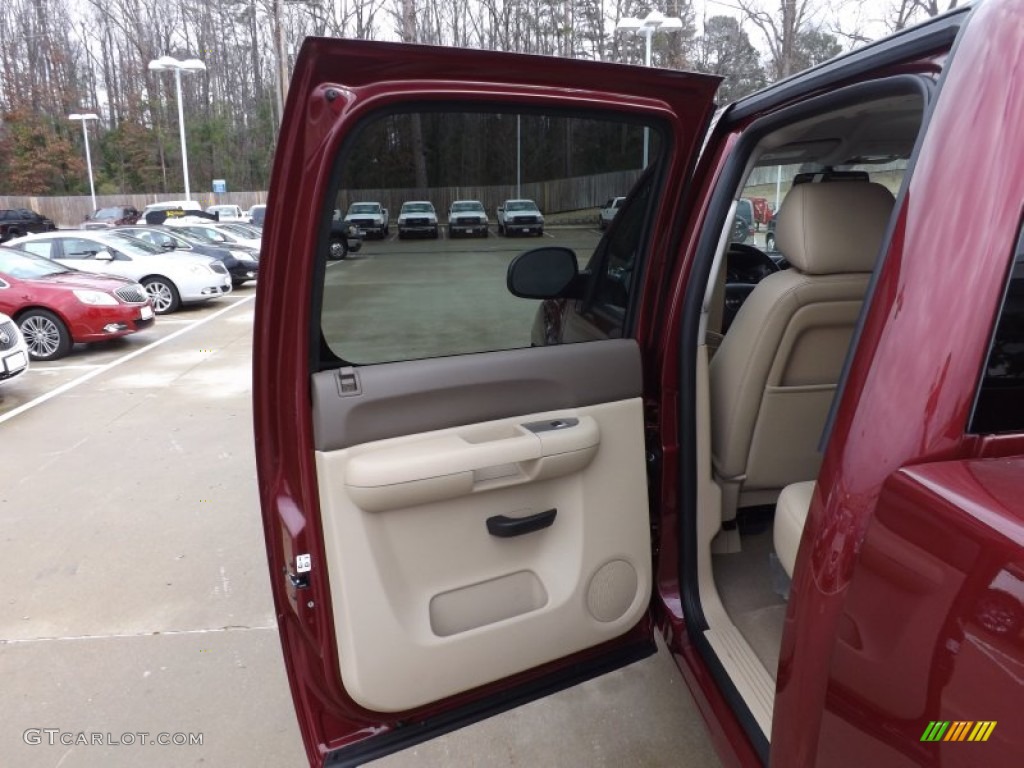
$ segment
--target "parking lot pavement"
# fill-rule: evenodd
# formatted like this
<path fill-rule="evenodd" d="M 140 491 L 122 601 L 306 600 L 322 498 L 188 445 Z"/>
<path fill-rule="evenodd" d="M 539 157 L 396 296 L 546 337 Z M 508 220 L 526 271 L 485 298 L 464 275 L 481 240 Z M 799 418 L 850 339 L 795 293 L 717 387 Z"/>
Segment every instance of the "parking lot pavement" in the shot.
<path fill-rule="evenodd" d="M 105 342 L 90 344 L 76 344 L 65 358 L 50 362 L 32 362 L 28 373 L 0 385 L 0 423 L 8 413 L 55 391 L 83 377 L 93 376 L 112 365 L 118 365 L 130 355 L 186 329 L 239 302 L 250 301 L 255 297 L 256 286 L 253 282 L 235 289 L 230 295 L 200 304 L 189 305 L 170 315 L 160 316 L 150 328 L 127 336 Z"/>
<path fill-rule="evenodd" d="M 248 299 L 216 318 L 141 354 L 1 423 L 0 442 L 4 447 L 4 481 L 0 486 L 0 525 L 4 554 L 0 561 L 0 679 L 4 680 L 5 712 L 0 729 L 0 764 L 6 766 L 238 765 L 241 758 L 270 766 L 302 765 L 304 758 L 288 693 L 270 596 L 255 483 L 250 410 L 252 301 Z M 73 742 L 82 733 L 110 741 L 130 732 L 201 734 L 202 746 L 98 745 L 34 743 L 29 729 L 57 729 Z"/>
<path fill-rule="evenodd" d="M 0 766 L 59 766 L 301 766 L 305 760 L 288 691 L 270 596 L 253 461 L 250 394 L 253 300 L 239 292 L 232 301 L 170 318 L 192 322 L 162 324 L 159 336 L 67 358 L 90 368 L 53 371 L 55 386 L 32 386 L 50 398 L 22 411 L 12 407 L 0 416 L 5 475 L 0 487 L 0 584 L 0 668 L 6 712 L 0 723 Z M 380 761 L 385 766 L 712 766 L 716 763 L 697 711 L 664 651 L 655 657 Z M 203 743 L 150 745 L 162 735 Z"/>

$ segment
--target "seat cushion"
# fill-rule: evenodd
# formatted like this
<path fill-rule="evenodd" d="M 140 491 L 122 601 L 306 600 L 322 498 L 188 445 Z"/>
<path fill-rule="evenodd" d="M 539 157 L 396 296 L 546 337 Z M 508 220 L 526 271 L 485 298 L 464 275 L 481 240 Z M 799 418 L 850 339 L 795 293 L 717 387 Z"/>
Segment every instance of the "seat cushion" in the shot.
<path fill-rule="evenodd" d="M 775 550 L 781 565 L 789 576 L 792 577 L 800 541 L 815 487 L 815 481 L 806 481 L 787 485 L 781 492 L 776 505 L 773 536 Z"/>

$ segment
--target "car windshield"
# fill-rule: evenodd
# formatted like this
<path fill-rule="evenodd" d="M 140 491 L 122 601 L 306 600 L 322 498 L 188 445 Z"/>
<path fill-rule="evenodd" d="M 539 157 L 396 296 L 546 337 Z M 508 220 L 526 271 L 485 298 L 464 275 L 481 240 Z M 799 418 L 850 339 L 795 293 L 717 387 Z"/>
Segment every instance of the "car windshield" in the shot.
<path fill-rule="evenodd" d="M 126 234 L 151 244 L 163 247 L 169 245 L 175 248 L 190 249 L 190 240 L 188 237 L 157 230 L 136 230 L 130 229 L 125 231 Z"/>
<path fill-rule="evenodd" d="M 376 204 L 354 204 L 350 207 L 349 214 L 374 214 L 379 212 L 379 206 Z"/>
<path fill-rule="evenodd" d="M 506 205 L 508 211 L 536 211 L 537 209 L 535 203 L 528 201 L 512 201 Z"/>
<path fill-rule="evenodd" d="M 139 253 L 146 254 L 155 254 L 162 253 L 164 249 L 140 239 L 128 233 L 114 232 L 110 236 L 118 240 L 117 248 L 118 248 L 132 255 L 132 248 Z"/>
<path fill-rule="evenodd" d="M 429 203 L 405 203 L 402 208 L 402 213 L 433 213 L 433 206 Z"/>
<path fill-rule="evenodd" d="M 14 250 L 3 248 L 0 252 L 0 273 L 19 279 L 33 279 L 66 273 L 71 271 L 48 259 L 33 255 L 19 252 Z"/>
<path fill-rule="evenodd" d="M 122 208 L 112 207 L 114 208 L 104 208 L 96 211 L 93 217 L 94 220 L 115 220 L 122 217 Z"/>
<path fill-rule="evenodd" d="M 452 204 L 452 212 L 465 212 L 469 211 L 480 212 L 484 211 L 484 206 L 478 202 L 457 202 Z"/>
<path fill-rule="evenodd" d="M 253 232 L 243 225 L 231 223 L 221 225 L 223 229 L 244 238 L 251 239 L 258 236 L 253 233 Z"/>
<path fill-rule="evenodd" d="M 194 226 L 181 227 L 187 233 L 207 243 L 225 243 L 230 241 L 224 234 L 211 228 Z"/>

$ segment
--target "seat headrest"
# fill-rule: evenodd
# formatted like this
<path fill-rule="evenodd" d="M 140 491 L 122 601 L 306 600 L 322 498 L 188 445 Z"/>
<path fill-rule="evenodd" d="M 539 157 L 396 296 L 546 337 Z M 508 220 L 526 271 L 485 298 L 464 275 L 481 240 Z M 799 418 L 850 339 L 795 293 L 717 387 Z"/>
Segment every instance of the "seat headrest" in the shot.
<path fill-rule="evenodd" d="M 809 274 L 826 274 L 872 272 L 894 203 L 894 196 L 881 184 L 856 181 L 843 182 L 799 184 L 793 187 L 784 200 L 777 215 L 776 245 L 794 268 Z"/>

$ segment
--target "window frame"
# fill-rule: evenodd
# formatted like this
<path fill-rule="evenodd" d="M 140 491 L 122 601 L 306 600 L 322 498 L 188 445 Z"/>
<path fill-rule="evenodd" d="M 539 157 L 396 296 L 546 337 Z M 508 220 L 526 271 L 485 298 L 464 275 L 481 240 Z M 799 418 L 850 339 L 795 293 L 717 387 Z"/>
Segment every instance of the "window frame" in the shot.
<path fill-rule="evenodd" d="M 643 225 L 644 234 L 638 249 L 638 267 L 632 270 L 628 305 L 619 318 L 598 312 L 588 301 L 595 288 L 595 280 L 588 280 L 587 293 L 582 305 L 589 319 L 609 338 L 622 338 L 631 336 L 640 302 L 637 293 L 651 256 L 652 228 L 658 206 L 657 191 L 665 189 L 667 172 L 672 155 L 677 150 L 668 120 L 648 114 L 643 116 L 614 109 L 576 109 L 556 106 L 548 107 L 501 101 L 430 101 L 411 100 L 374 109 L 355 123 L 340 146 L 331 165 L 331 175 L 321 207 L 320 224 L 317 236 L 315 268 L 311 287 L 309 364 L 311 373 L 340 368 L 427 360 L 462 354 L 484 354 L 498 350 L 479 350 L 405 359 L 401 361 L 386 360 L 365 362 L 353 361 L 341 356 L 323 330 L 324 287 L 330 242 L 330 229 L 346 163 L 350 160 L 364 129 L 375 122 L 395 115 L 437 113 L 532 115 L 580 120 L 588 119 L 650 129 L 650 162 L 633 186 L 634 190 L 649 173 L 652 177 L 652 195 L 647 207 Z M 588 264 L 603 263 L 604 235 L 590 256 Z M 608 328 L 619 332 L 609 334 Z"/>

